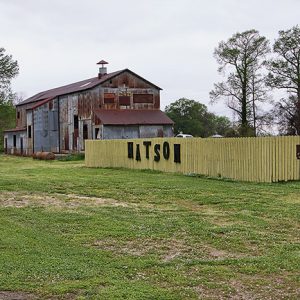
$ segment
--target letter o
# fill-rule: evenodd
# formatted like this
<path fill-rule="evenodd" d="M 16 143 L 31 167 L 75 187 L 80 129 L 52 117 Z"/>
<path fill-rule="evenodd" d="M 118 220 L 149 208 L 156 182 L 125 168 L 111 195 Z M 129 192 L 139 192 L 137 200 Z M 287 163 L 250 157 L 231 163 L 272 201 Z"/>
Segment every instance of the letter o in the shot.
<path fill-rule="evenodd" d="M 164 142 L 163 145 L 163 157 L 167 160 L 169 159 L 170 155 L 170 147 L 168 142 Z"/>

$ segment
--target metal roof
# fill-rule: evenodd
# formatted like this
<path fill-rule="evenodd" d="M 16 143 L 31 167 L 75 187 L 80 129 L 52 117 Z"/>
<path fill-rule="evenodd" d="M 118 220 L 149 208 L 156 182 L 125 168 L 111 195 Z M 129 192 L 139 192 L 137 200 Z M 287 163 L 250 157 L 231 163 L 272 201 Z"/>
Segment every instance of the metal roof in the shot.
<path fill-rule="evenodd" d="M 40 106 L 45 104 L 51 100 L 55 98 L 51 97 L 49 98 L 47 98 L 43 100 L 38 101 L 38 102 L 31 107 L 26 110 L 33 110 L 39 107 Z"/>
<path fill-rule="evenodd" d="M 18 104 L 18 106 L 21 105 L 29 103 L 35 102 L 49 98 L 53 98 L 62 95 L 68 94 L 85 90 L 92 88 L 100 84 L 125 71 L 126 70 L 123 70 L 115 72 L 109 74 L 103 75 L 100 79 L 97 77 L 92 78 L 81 81 L 67 85 L 56 88 L 41 92 L 29 98 Z"/>
<path fill-rule="evenodd" d="M 107 64 L 109 63 L 103 60 L 100 61 L 96 64 L 101 64 L 104 65 L 102 64 Z"/>
<path fill-rule="evenodd" d="M 170 125 L 175 124 L 166 114 L 159 110 L 127 110 L 123 109 L 115 110 L 109 110 L 99 109 L 94 111 L 97 117 L 98 117 L 102 124 L 107 125 Z"/>
<path fill-rule="evenodd" d="M 58 96 L 65 95 L 90 89 L 95 87 L 111 79 L 116 76 L 117 76 L 126 71 L 134 75 L 153 86 L 160 90 L 162 89 L 150 82 L 128 69 L 124 69 L 122 70 L 103 75 L 101 78 L 95 77 L 74 83 L 45 91 L 39 93 L 17 104 L 17 106 L 32 103 L 49 98 L 54 98 Z"/>
<path fill-rule="evenodd" d="M 26 127 L 21 127 L 23 128 L 17 128 L 4 130 L 3 132 L 13 132 L 26 131 L 27 130 Z"/>

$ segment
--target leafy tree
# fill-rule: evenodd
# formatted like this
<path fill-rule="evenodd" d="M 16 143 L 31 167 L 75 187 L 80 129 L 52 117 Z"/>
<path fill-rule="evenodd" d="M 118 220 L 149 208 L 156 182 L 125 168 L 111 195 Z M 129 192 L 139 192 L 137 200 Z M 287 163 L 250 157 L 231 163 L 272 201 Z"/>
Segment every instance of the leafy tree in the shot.
<path fill-rule="evenodd" d="M 212 115 L 212 128 L 214 133 L 212 134 L 218 134 L 223 136 L 228 137 L 232 135 L 231 133 L 233 129 L 231 122 L 227 117 L 223 116 L 218 116 L 211 113 Z"/>
<path fill-rule="evenodd" d="M 273 117 L 274 115 L 273 122 L 274 120 L 277 124 L 277 128 L 280 135 L 299 135 L 299 131 L 297 131 L 297 128 L 299 121 L 297 113 L 296 113 L 298 109 L 298 100 L 296 96 L 294 95 L 290 95 L 287 99 L 283 98 L 279 101 L 275 103 L 274 109 L 272 111 Z"/>
<path fill-rule="evenodd" d="M 19 71 L 18 62 L 13 60 L 11 55 L 5 54 L 5 50 L 4 48 L 0 48 L 0 102 L 3 102 L 12 100 L 13 96 L 10 85 L 11 85 L 11 80 L 18 75 Z"/>
<path fill-rule="evenodd" d="M 300 29 L 298 25 L 286 31 L 279 31 L 279 36 L 273 46 L 273 51 L 276 56 L 267 62 L 267 67 L 269 71 L 266 82 L 269 87 L 286 90 L 288 94 L 287 98 L 283 99 L 275 105 L 275 110 L 276 114 L 279 118 L 280 124 L 284 126 L 280 127 L 281 133 L 300 135 Z"/>
<path fill-rule="evenodd" d="M 10 128 L 14 128 L 16 124 L 15 123 L 15 118 L 16 112 L 15 107 L 12 101 L 8 101 L 4 102 L 0 102 L 0 152 L 4 151 L 3 150 L 3 131 Z"/>
<path fill-rule="evenodd" d="M 177 134 L 181 132 L 191 134 L 195 136 L 203 137 L 207 137 L 217 133 L 223 135 L 230 128 L 231 124 L 227 117 L 221 117 L 214 114 L 208 111 L 206 106 L 194 100 L 186 99 L 187 98 L 182 98 L 168 105 L 165 110 L 166 114 L 175 122 L 174 129 L 174 133 Z"/>
<path fill-rule="evenodd" d="M 218 83 L 214 85 L 214 90 L 210 91 L 210 96 L 212 103 L 225 97 L 227 101 L 227 106 L 239 117 L 239 128 L 241 136 L 255 135 L 257 115 L 257 102 L 266 100 L 266 91 L 263 82 L 262 74 L 259 71 L 263 64 L 263 59 L 270 50 L 269 43 L 265 37 L 259 35 L 259 32 L 255 30 L 249 30 L 244 32 L 235 34 L 226 42 L 222 41 L 214 51 L 214 55 L 219 65 L 218 71 L 224 74 L 228 69 L 227 80 L 224 82 Z"/>
<path fill-rule="evenodd" d="M 3 130 L 11 128 L 15 126 L 15 110 L 13 102 L 16 97 L 16 95 L 12 92 L 11 87 L 11 80 L 18 75 L 19 69 L 17 61 L 13 60 L 11 55 L 5 54 L 5 49 L 0 47 L 0 151 L 3 150 Z"/>

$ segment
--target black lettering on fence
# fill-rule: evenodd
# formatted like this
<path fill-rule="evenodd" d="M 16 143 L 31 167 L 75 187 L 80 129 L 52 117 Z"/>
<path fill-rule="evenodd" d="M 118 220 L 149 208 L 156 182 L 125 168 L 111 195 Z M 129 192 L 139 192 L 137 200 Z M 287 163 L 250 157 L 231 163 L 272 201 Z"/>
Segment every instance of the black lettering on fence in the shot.
<path fill-rule="evenodd" d="M 297 159 L 300 159 L 300 145 L 296 145 L 296 155 Z"/>
<path fill-rule="evenodd" d="M 174 162 L 177 163 L 181 163 L 181 157 L 180 148 L 180 144 L 174 144 Z"/>
<path fill-rule="evenodd" d="M 169 159 L 170 155 L 170 147 L 168 142 L 164 142 L 163 145 L 163 157 L 167 160 Z"/>
<path fill-rule="evenodd" d="M 160 161 L 160 146 L 159 144 L 155 144 L 154 149 L 155 154 L 154 159 L 156 162 Z"/>
<path fill-rule="evenodd" d="M 149 149 L 151 145 L 151 141 L 144 141 L 143 144 L 145 146 L 146 150 L 146 158 L 149 159 Z"/>
<path fill-rule="evenodd" d="M 140 149 L 140 145 L 138 143 L 136 146 L 136 159 L 135 157 L 136 161 L 141 161 Z"/>
<path fill-rule="evenodd" d="M 133 159 L 134 157 L 133 142 L 129 142 L 127 143 L 128 147 L 128 158 L 129 158 Z"/>

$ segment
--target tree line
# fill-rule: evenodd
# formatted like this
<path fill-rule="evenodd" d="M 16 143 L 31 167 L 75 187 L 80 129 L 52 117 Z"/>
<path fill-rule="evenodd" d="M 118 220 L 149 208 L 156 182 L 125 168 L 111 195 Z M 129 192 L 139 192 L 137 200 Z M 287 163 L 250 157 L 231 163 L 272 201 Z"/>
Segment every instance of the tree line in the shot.
<path fill-rule="evenodd" d="M 275 128 L 280 135 L 300 135 L 300 29 L 298 25 L 286 30 L 281 30 L 272 46 L 266 37 L 260 35 L 258 31 L 253 29 L 234 34 L 226 41 L 221 41 L 213 52 L 219 66 L 218 72 L 224 77 L 224 81 L 215 83 L 210 95 L 211 104 L 223 100 L 227 106 L 238 120 L 226 129 L 227 136 L 254 136 L 268 134 L 270 128 Z M 209 126 L 206 132 L 201 131 L 200 122 L 204 123 L 207 116 L 200 111 L 186 116 L 187 109 L 183 107 L 179 114 L 178 105 L 183 103 L 181 99 L 166 107 L 166 112 L 175 122 L 175 131 L 191 131 L 196 135 L 205 137 L 213 129 Z M 276 89 L 285 91 L 285 96 L 278 101 L 272 101 L 271 92 Z M 262 106 L 267 103 L 272 104 L 272 108 L 266 111 Z M 197 120 L 191 121 L 192 116 L 197 114 L 198 123 L 196 127 Z M 192 124 L 188 127 L 181 124 Z"/>

